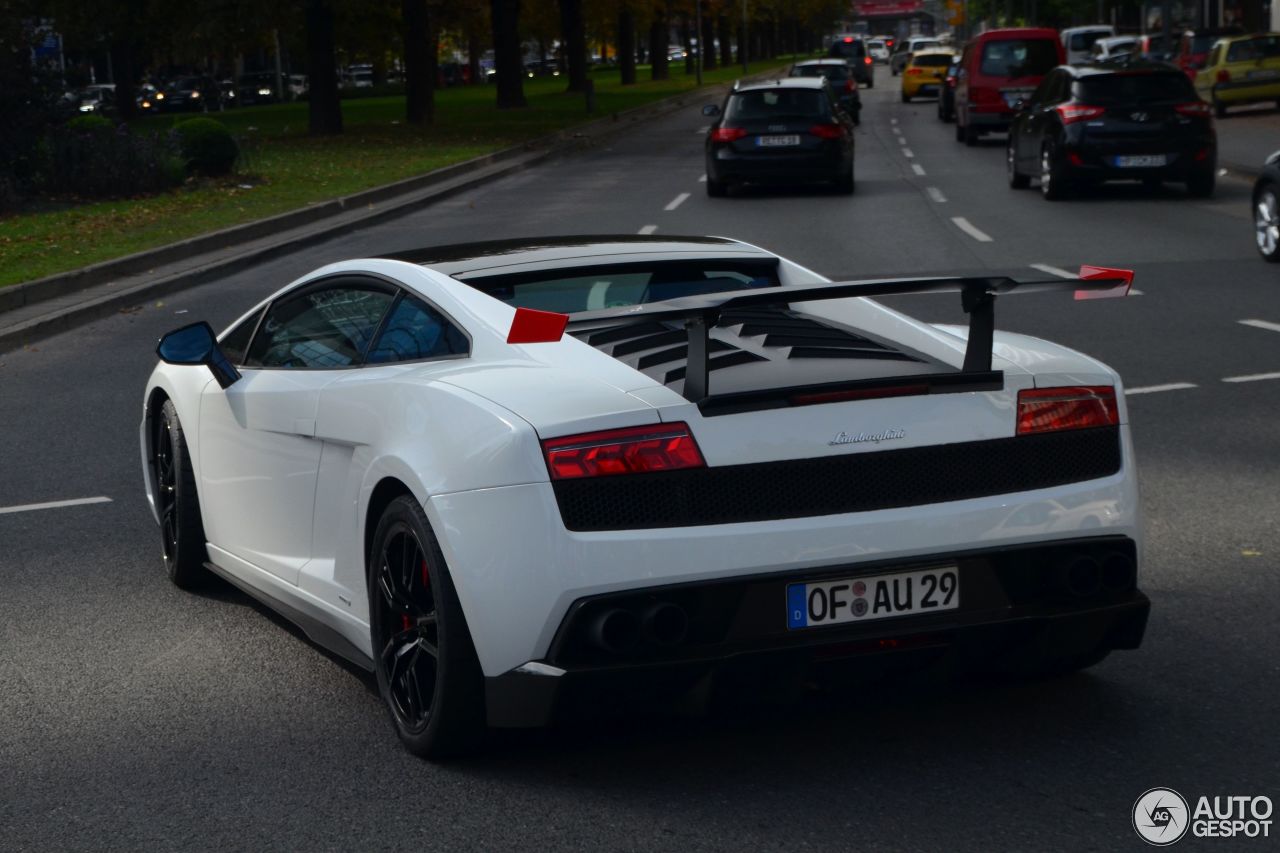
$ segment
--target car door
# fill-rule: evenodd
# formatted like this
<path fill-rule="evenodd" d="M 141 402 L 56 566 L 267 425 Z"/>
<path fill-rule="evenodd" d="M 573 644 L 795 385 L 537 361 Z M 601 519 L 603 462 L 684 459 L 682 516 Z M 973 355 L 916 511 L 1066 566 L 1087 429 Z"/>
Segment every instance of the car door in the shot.
<path fill-rule="evenodd" d="M 1069 88 L 1069 80 L 1065 71 L 1057 70 L 1048 74 L 1032 95 L 1029 103 L 1017 120 L 1019 167 L 1028 169 L 1032 173 L 1038 173 L 1040 151 L 1046 126 L 1051 125 L 1052 112 L 1058 103 L 1065 99 L 1063 92 Z"/>
<path fill-rule="evenodd" d="M 242 378 L 225 390 L 210 382 L 202 395 L 199 427 L 201 463 L 200 495 L 211 559 L 218 563 L 219 550 L 296 585 L 299 571 L 312 556 L 313 511 L 322 444 L 316 437 L 316 420 L 321 388 L 361 363 L 379 322 L 395 297 L 394 289 L 380 280 L 341 275 L 306 285 L 276 299 L 266 310 L 241 361 Z"/>

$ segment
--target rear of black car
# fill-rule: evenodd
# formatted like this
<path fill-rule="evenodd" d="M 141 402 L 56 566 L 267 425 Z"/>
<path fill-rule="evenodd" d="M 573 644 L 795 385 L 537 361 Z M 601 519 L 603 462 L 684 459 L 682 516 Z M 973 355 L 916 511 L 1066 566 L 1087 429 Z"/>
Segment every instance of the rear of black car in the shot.
<path fill-rule="evenodd" d="M 792 67 L 789 73 L 789 77 L 821 77 L 827 80 L 840 106 L 850 115 L 855 124 L 859 123 L 861 106 L 860 94 L 857 82 L 848 66 L 838 61 L 824 60 L 800 63 Z"/>
<path fill-rule="evenodd" d="M 764 86 L 740 89 L 729 94 L 718 121 L 710 129 L 706 142 L 707 194 L 720 195 L 732 184 L 760 183 L 791 185 L 814 182 L 834 182 L 842 191 L 853 192 L 853 123 L 847 114 L 837 109 L 827 84 L 820 78 L 789 78 Z"/>
<path fill-rule="evenodd" d="M 842 36 L 834 40 L 828 52 L 829 57 L 844 59 L 850 69 L 856 82 L 872 87 L 874 82 L 874 61 L 867 51 L 866 44 L 862 39 L 851 36 Z"/>
<path fill-rule="evenodd" d="M 1174 69 L 1121 69 L 1110 72 L 1082 74 L 1072 85 L 1071 98 L 1056 108 L 1062 127 L 1068 166 L 1073 175 L 1088 180 L 1119 180 L 1130 179 L 1184 181 L 1202 190 L 1206 180 L 1211 190 L 1216 162 L 1216 138 L 1210 106 L 1199 99 L 1187 77 Z"/>

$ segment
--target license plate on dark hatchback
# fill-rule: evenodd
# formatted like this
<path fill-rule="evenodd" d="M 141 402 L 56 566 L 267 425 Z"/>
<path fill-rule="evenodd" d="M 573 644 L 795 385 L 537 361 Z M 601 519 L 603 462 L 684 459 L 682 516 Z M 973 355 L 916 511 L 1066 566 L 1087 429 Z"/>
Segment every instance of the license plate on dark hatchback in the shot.
<path fill-rule="evenodd" d="M 960 603 L 958 566 L 950 565 L 925 570 L 806 583 L 788 584 L 787 589 L 787 624 L 792 630 L 958 609 Z"/>
<path fill-rule="evenodd" d="M 773 136 L 763 136 L 757 137 L 757 145 L 761 147 L 772 147 L 797 146 L 801 143 L 799 135 L 775 135 Z"/>

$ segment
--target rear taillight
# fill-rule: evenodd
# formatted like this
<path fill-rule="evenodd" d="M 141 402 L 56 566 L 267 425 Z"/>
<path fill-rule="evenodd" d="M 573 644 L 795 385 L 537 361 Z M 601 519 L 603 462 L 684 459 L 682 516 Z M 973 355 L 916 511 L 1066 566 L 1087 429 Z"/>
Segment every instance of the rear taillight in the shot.
<path fill-rule="evenodd" d="M 864 64 L 869 65 L 873 64 L 873 60 L 871 56 L 867 56 L 865 57 L 864 58 Z"/>
<path fill-rule="evenodd" d="M 909 76 L 913 76 L 920 75 L 922 72 L 920 68 L 915 67 L 911 67 L 906 70 L 906 74 Z"/>
<path fill-rule="evenodd" d="M 1064 125 L 1099 117 L 1105 113 L 1105 108 L 1095 106 L 1074 104 L 1063 104 L 1055 107 Z"/>
<path fill-rule="evenodd" d="M 1231 75 L 1228 69 L 1222 69 L 1217 72 L 1216 78 L 1216 82 L 1220 84 L 1226 84 L 1231 82 Z"/>
<path fill-rule="evenodd" d="M 809 133 L 814 136 L 824 139 L 837 139 L 841 138 L 844 132 L 842 127 L 838 124 L 820 124 L 814 125 L 809 129 Z"/>
<path fill-rule="evenodd" d="M 1110 386 L 1081 386 L 1026 389 L 1019 391 L 1017 407 L 1017 434 L 1022 435 L 1054 431 L 1118 425 L 1118 410 L 1114 388 Z"/>
<path fill-rule="evenodd" d="M 726 143 L 741 139 L 748 135 L 745 129 L 733 127 L 721 127 L 713 130 L 710 137 L 712 142 L 719 142 Z"/>
<path fill-rule="evenodd" d="M 844 92 L 849 93 L 854 92 L 854 81 L 851 79 L 846 79 L 844 85 Z"/>
<path fill-rule="evenodd" d="M 1210 105 L 1204 102 L 1198 101 L 1194 102 L 1175 105 L 1175 109 L 1179 114 L 1190 117 L 1199 118 L 1210 118 L 1212 115 L 1212 109 Z"/>
<path fill-rule="evenodd" d="M 544 440 L 542 445 L 551 480 L 557 480 L 639 473 L 646 473 L 704 467 L 705 463 L 695 440 L 685 423 L 672 423 L 608 430 Z"/>

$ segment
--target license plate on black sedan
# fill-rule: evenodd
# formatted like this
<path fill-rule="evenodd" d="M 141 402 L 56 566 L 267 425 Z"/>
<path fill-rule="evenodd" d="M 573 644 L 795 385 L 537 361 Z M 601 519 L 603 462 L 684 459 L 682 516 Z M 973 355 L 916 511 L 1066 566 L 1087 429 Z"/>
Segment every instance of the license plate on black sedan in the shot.
<path fill-rule="evenodd" d="M 948 565 L 917 571 L 804 583 L 788 584 L 787 589 L 787 627 L 792 630 L 958 609 L 960 603 L 958 566 Z"/>
<path fill-rule="evenodd" d="M 1157 168 L 1167 166 L 1167 156 L 1162 154 L 1154 155 L 1116 156 L 1113 160 L 1114 165 L 1119 168 Z"/>
<path fill-rule="evenodd" d="M 799 135 L 774 135 L 770 136 L 763 136 L 757 137 L 757 145 L 760 147 L 777 147 L 796 146 L 800 145 L 800 139 Z"/>

